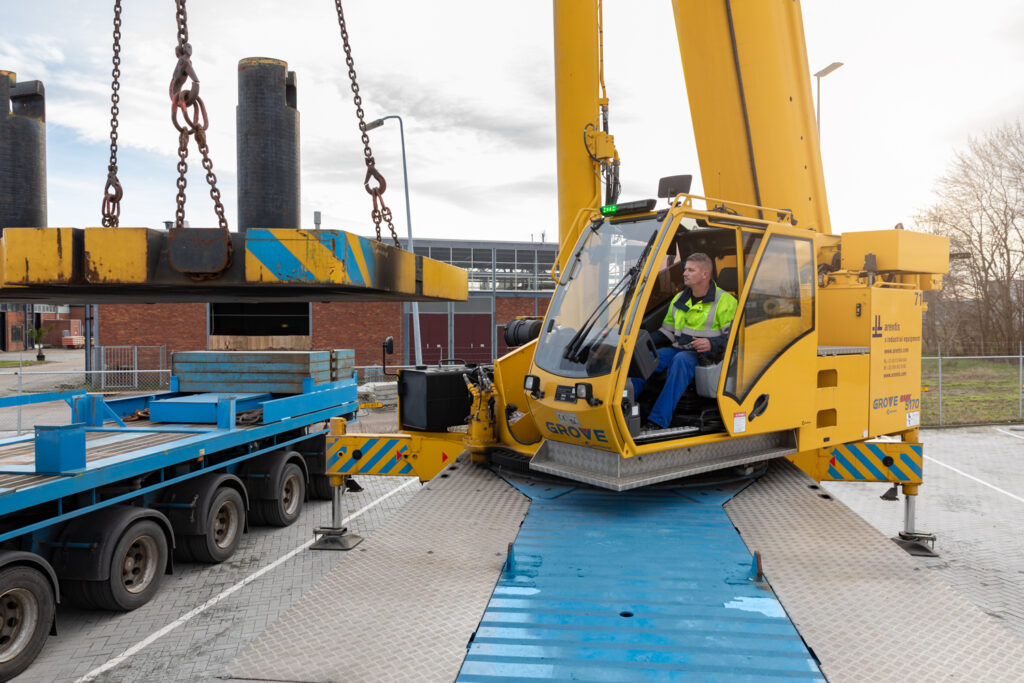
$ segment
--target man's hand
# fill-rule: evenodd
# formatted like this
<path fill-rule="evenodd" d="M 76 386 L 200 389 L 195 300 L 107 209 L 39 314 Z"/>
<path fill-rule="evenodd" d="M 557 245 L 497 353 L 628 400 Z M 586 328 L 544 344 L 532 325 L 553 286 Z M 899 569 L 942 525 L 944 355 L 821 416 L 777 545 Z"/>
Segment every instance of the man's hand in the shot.
<path fill-rule="evenodd" d="M 711 350 L 711 346 L 710 342 L 707 338 L 697 337 L 693 339 L 691 344 L 692 348 L 695 352 L 704 353 Z"/>

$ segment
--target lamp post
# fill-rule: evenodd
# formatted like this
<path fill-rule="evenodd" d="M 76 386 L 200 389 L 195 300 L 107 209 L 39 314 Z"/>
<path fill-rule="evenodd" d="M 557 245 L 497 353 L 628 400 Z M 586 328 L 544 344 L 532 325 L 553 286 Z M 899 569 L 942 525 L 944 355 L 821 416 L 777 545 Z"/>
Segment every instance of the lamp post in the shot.
<path fill-rule="evenodd" d="M 402 118 L 397 115 L 389 115 L 377 119 L 365 125 L 365 130 L 368 131 L 382 126 L 387 119 L 397 119 L 399 123 L 402 155 L 403 174 L 407 220 L 408 251 L 413 251 L 414 245 L 411 224 L 411 216 L 404 132 L 404 126 Z M 422 353 L 418 302 L 413 302 L 412 305 L 415 358 L 416 365 L 422 365 Z"/>
<path fill-rule="evenodd" d="M 816 118 L 817 130 L 820 146 L 820 110 L 821 106 L 820 93 L 820 85 L 821 79 L 834 71 L 844 64 L 841 62 L 833 62 L 813 75 L 816 79 L 817 91 L 817 107 Z"/>

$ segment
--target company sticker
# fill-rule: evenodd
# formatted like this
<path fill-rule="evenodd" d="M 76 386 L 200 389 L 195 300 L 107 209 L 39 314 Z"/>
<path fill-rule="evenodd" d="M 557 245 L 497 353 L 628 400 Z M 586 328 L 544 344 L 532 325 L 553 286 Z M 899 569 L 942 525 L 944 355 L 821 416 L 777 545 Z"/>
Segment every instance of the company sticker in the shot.
<path fill-rule="evenodd" d="M 919 426 L 920 422 L 920 411 L 912 411 L 907 413 L 906 414 L 906 427 L 914 427 Z"/>
<path fill-rule="evenodd" d="M 556 411 L 556 416 L 560 424 L 568 426 L 583 427 L 575 413 L 568 412 Z"/>

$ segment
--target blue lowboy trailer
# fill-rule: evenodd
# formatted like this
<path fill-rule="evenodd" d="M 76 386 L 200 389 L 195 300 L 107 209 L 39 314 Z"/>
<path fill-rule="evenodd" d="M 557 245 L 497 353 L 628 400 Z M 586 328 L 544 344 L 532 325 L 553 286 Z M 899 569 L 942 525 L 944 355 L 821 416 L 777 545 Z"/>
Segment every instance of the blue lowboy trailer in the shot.
<path fill-rule="evenodd" d="M 50 401 L 65 401 L 71 413 L 68 424 L 35 427 L 34 433 L 0 440 L 0 616 L 0 680 L 8 680 L 25 669 L 41 650 L 48 635 L 56 632 L 55 606 L 66 598 L 86 607 L 125 611 L 145 605 L 158 591 L 163 575 L 173 572 L 173 559 L 214 563 L 230 558 L 249 524 L 289 525 L 299 517 L 305 497 L 330 498 L 332 490 L 324 472 L 325 421 L 338 416 L 354 419 L 358 404 L 351 350 L 300 353 L 204 352 L 176 354 L 169 392 L 107 400 L 103 396 L 79 391 L 0 399 L 0 407 Z M 195 386 L 216 386 L 217 391 L 180 391 Z"/>

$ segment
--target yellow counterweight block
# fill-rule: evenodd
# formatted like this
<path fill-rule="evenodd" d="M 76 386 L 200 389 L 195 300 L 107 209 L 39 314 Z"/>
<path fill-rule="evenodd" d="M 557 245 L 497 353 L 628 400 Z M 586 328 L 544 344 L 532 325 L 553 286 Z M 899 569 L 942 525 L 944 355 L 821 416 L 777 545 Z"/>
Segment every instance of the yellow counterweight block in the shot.
<path fill-rule="evenodd" d="M 789 459 L 816 481 L 848 481 L 901 483 L 915 486 L 922 482 L 923 466 L 923 445 L 915 442 L 869 442 L 863 441 L 821 448 L 796 454 Z"/>
<path fill-rule="evenodd" d="M 464 451 L 463 433 L 430 433 L 346 434 L 344 418 L 333 418 L 327 439 L 326 456 L 326 474 L 333 477 L 355 475 L 416 476 L 422 481 L 429 481 L 450 464 Z"/>

